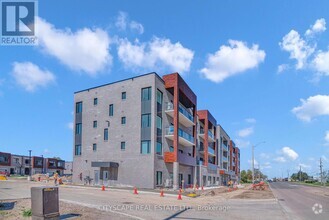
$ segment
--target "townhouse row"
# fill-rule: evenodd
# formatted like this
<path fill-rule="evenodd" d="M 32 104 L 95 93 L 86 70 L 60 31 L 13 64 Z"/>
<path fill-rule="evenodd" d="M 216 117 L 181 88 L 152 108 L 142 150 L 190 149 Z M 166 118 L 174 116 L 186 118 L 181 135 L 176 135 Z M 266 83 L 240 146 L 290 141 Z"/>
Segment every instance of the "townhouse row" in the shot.
<path fill-rule="evenodd" d="M 32 175 L 40 173 L 47 173 L 51 175 L 55 172 L 62 176 L 65 172 L 65 160 L 60 160 L 53 158 L 46 158 L 39 156 L 27 156 L 11 154 L 11 153 L 0 152 L 0 171 L 8 173 L 11 175 Z"/>
<path fill-rule="evenodd" d="M 155 72 L 139 76 L 108 84 L 79 91 L 74 94 L 75 112 L 74 116 L 73 173 L 73 182 L 80 184 L 88 182 L 97 185 L 112 185 L 133 186 L 145 188 L 168 187 L 176 189 L 194 184 L 201 186 L 226 185 L 229 180 L 239 181 L 240 165 L 240 152 L 238 148 L 208 110 L 197 110 L 197 96 L 177 72 L 160 77 Z"/>

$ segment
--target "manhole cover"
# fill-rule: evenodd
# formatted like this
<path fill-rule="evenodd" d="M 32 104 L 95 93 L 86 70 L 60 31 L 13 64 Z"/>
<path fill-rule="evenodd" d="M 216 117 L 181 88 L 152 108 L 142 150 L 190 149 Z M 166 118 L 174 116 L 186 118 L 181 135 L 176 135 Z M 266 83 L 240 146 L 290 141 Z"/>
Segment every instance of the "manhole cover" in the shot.
<path fill-rule="evenodd" d="M 124 202 L 121 204 L 135 204 L 132 202 Z"/>

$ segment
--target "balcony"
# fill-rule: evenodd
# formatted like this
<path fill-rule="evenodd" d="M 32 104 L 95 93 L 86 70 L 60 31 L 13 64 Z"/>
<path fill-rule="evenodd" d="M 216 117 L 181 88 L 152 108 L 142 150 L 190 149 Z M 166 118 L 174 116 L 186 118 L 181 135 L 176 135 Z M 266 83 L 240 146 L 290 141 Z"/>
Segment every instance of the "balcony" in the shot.
<path fill-rule="evenodd" d="M 212 132 L 209 130 L 208 131 L 208 142 L 215 142 L 214 136 Z M 204 129 L 200 129 L 199 133 L 199 137 L 202 137 L 200 138 L 205 139 L 205 133 Z"/>
<path fill-rule="evenodd" d="M 213 170 L 215 170 L 216 171 L 218 167 L 217 165 L 212 163 L 208 162 L 208 169 Z"/>
<path fill-rule="evenodd" d="M 195 166 L 196 164 L 196 159 L 193 157 L 183 153 L 178 152 L 178 162 L 181 164 L 192 166 Z M 164 162 L 169 163 L 175 162 L 174 159 L 174 152 L 165 152 L 164 155 Z"/>
<path fill-rule="evenodd" d="M 183 124 L 186 127 L 190 127 L 195 125 L 194 122 L 194 118 L 192 114 L 190 113 L 189 112 L 183 105 L 179 104 L 179 123 Z M 173 103 L 168 102 L 166 105 L 165 112 L 173 118 L 174 116 L 174 107 Z"/>
<path fill-rule="evenodd" d="M 228 151 L 228 146 L 224 144 L 222 144 L 223 148 L 223 151 Z"/>
<path fill-rule="evenodd" d="M 179 140 L 179 144 L 183 145 L 184 146 L 194 146 L 194 137 L 186 132 L 179 128 L 178 132 Z M 170 126 L 166 128 L 166 130 L 165 137 L 173 141 L 174 139 L 174 126 Z"/>
<path fill-rule="evenodd" d="M 208 147 L 208 155 L 214 157 L 216 156 L 215 151 L 215 150 L 210 147 Z M 204 155 L 205 151 L 204 153 L 204 148 L 205 147 L 201 146 L 199 152 L 200 150 L 200 153 Z"/>
<path fill-rule="evenodd" d="M 222 162 L 228 163 L 226 162 L 228 162 L 228 158 L 223 156 L 222 158 Z"/>

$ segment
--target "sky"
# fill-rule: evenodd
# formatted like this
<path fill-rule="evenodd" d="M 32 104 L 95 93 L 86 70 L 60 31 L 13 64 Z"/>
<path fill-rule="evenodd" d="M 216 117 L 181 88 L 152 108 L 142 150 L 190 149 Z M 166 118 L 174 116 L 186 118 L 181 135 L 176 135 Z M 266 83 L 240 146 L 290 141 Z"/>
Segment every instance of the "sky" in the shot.
<path fill-rule="evenodd" d="M 36 46 L 0 46 L 0 151 L 27 155 L 30 148 L 33 155 L 58 156 L 66 160 L 72 160 L 73 132 L 73 92 L 154 71 L 161 75 L 178 71 L 198 97 L 198 109 L 208 109 L 227 132 L 241 150 L 241 169 L 251 169 L 251 146 L 255 144 L 255 164 L 270 177 L 284 177 L 298 171 L 300 167 L 311 175 L 319 175 L 319 159 L 322 158 L 324 169 L 329 170 L 329 29 L 329 1 L 323 1 L 227 1 L 123 1 L 75 1 L 38 1 L 37 36 L 40 43 Z"/>

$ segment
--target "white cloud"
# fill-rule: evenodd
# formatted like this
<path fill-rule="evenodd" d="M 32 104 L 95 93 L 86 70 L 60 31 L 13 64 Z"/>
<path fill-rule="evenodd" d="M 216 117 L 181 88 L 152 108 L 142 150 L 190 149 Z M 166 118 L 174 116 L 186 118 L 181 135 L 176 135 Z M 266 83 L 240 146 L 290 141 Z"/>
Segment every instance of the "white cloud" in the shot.
<path fill-rule="evenodd" d="M 315 95 L 317 96 L 312 96 L 307 99 L 308 100 L 301 99 L 302 104 L 299 106 L 293 108 L 292 111 L 300 120 L 307 122 L 309 122 L 315 117 L 323 115 L 329 115 L 329 95 Z"/>
<path fill-rule="evenodd" d="M 251 135 L 252 133 L 253 135 L 254 129 L 253 127 L 249 127 L 244 129 L 243 129 L 239 131 L 238 132 L 238 136 L 243 137 L 247 137 Z"/>
<path fill-rule="evenodd" d="M 125 12 L 120 11 L 115 23 L 115 25 L 119 30 L 124 31 L 128 28 L 133 31 L 137 31 L 137 33 L 142 34 L 143 34 L 144 30 L 144 28 L 142 24 L 138 22 L 134 21 L 130 21 L 128 14 Z"/>
<path fill-rule="evenodd" d="M 272 168 L 271 163 L 269 162 L 265 162 L 265 163 L 260 165 L 261 169 L 268 169 Z"/>
<path fill-rule="evenodd" d="M 24 62 L 20 63 L 18 62 L 14 62 L 13 65 L 12 73 L 11 73 L 15 80 L 17 84 L 21 86 L 26 90 L 30 92 L 36 91 L 35 90 L 39 87 L 45 87 L 50 84 L 54 82 L 55 82 L 55 76 L 50 71 L 46 70 L 42 70 L 36 65 L 30 62 Z"/>
<path fill-rule="evenodd" d="M 250 146 L 250 142 L 245 140 L 237 139 L 235 141 L 236 146 L 240 148 L 241 150 L 241 148 L 245 148 L 249 146 Z"/>
<path fill-rule="evenodd" d="M 47 149 L 44 149 L 43 153 L 45 154 L 49 154 L 50 153 L 49 149 L 45 148 Z"/>
<path fill-rule="evenodd" d="M 324 138 L 326 143 L 324 144 L 329 146 L 329 129 L 327 132 L 326 130 L 325 137 Z"/>
<path fill-rule="evenodd" d="M 310 27 L 310 29 L 308 29 L 305 33 L 306 36 L 315 35 L 313 34 L 324 32 L 326 29 L 326 22 L 324 18 L 320 18 L 322 19 L 317 19 L 313 26 Z"/>
<path fill-rule="evenodd" d="M 68 124 L 67 122 L 67 127 L 71 130 L 73 130 L 73 122 L 69 122 Z"/>
<path fill-rule="evenodd" d="M 271 156 L 265 153 L 261 153 L 260 156 L 261 158 L 265 159 L 269 159 L 270 157 Z"/>
<path fill-rule="evenodd" d="M 312 62 L 313 66 L 317 72 L 322 74 L 326 76 L 329 76 L 329 51 L 324 52 L 319 50 Z"/>
<path fill-rule="evenodd" d="M 183 73 L 189 71 L 191 63 L 193 59 L 194 53 L 193 51 L 187 48 L 183 47 L 181 43 L 173 43 L 168 39 L 163 39 L 155 37 L 149 42 L 145 43 L 141 43 L 137 40 L 133 43 L 132 43 L 126 39 L 121 39 L 118 46 L 118 56 L 122 63 L 124 64 L 125 68 L 132 69 L 142 69 L 150 71 L 154 71 L 154 69 L 166 69 L 172 71 Z"/>
<path fill-rule="evenodd" d="M 282 149 L 282 153 L 286 158 L 294 161 L 295 160 L 298 158 L 298 154 L 292 149 L 289 147 L 283 147 Z"/>
<path fill-rule="evenodd" d="M 283 37 L 282 42 L 279 43 L 281 49 L 290 53 L 290 59 L 294 59 L 297 61 L 296 68 L 297 70 L 300 69 L 304 68 L 310 55 L 314 52 L 315 48 L 309 45 L 308 44 L 303 38 L 301 38 L 298 32 L 294 30 L 291 30 L 288 34 Z"/>
<path fill-rule="evenodd" d="M 259 49 L 259 47 L 256 43 L 249 48 L 245 42 L 233 40 L 229 40 L 229 45 L 223 45 L 213 54 L 209 54 L 204 68 L 200 70 L 201 74 L 206 78 L 214 82 L 218 83 L 223 81 L 227 78 L 234 75 L 240 74 L 250 69 L 256 68 L 260 63 L 264 61 L 266 55 L 264 51 Z"/>
<path fill-rule="evenodd" d="M 254 159 L 254 167 L 257 167 L 259 163 L 257 163 L 259 162 Z M 248 160 L 248 163 L 251 164 L 252 164 L 252 160 Z"/>
<path fill-rule="evenodd" d="M 298 170 L 300 167 L 304 169 L 308 169 L 312 167 L 311 166 L 306 164 L 300 163 L 298 165 Z"/>
<path fill-rule="evenodd" d="M 85 28 L 73 32 L 69 29 L 61 30 L 62 29 L 57 29 L 51 24 L 41 18 L 37 18 L 39 44 L 43 51 L 48 54 L 57 58 L 62 63 L 71 69 L 77 71 L 82 71 L 92 76 L 96 75 L 100 71 L 104 70 L 108 66 L 112 65 L 112 57 L 110 53 L 109 54 L 110 39 L 108 35 L 104 30 L 97 28 L 93 30 Z"/>
<path fill-rule="evenodd" d="M 255 118 L 248 118 L 244 120 L 248 123 L 256 123 L 257 122 Z"/>
<path fill-rule="evenodd" d="M 286 162 L 286 159 L 283 157 L 282 156 L 274 158 L 274 161 L 282 163 Z"/>
<path fill-rule="evenodd" d="M 278 66 L 277 73 L 279 73 L 279 74 L 284 72 L 285 71 L 289 69 L 289 65 L 287 64 L 282 64 Z"/>

